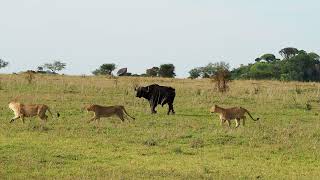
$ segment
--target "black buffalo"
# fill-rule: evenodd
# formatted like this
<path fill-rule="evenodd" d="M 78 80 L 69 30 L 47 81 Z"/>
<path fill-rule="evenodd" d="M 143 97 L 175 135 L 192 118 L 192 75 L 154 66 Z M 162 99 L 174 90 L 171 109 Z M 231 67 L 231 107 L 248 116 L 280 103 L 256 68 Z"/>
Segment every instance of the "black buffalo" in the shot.
<path fill-rule="evenodd" d="M 159 103 L 160 104 L 163 105 L 168 104 L 169 108 L 168 109 L 168 116 L 172 111 L 172 114 L 175 114 L 174 107 L 173 109 L 173 104 L 175 97 L 175 89 L 171 87 L 161 86 L 160 86 L 157 84 L 153 84 L 145 87 L 141 87 L 135 88 L 136 92 L 137 92 L 136 97 L 142 98 L 140 97 L 142 97 L 148 100 L 150 104 L 151 112 L 153 114 L 157 113 L 155 109 Z"/>

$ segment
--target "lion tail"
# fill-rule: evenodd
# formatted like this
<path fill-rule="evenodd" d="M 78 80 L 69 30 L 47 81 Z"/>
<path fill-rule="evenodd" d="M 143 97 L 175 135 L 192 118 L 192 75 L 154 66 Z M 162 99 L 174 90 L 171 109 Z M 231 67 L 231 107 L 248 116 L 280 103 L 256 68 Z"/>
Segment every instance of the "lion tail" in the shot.
<path fill-rule="evenodd" d="M 135 118 L 129 115 L 124 107 L 125 106 L 121 106 L 123 110 L 126 114 L 128 116 L 134 120 L 135 120 Z"/>
<path fill-rule="evenodd" d="M 53 114 L 50 109 L 49 107 L 48 109 L 47 109 L 52 118 L 53 118 Z M 57 118 L 61 117 L 60 116 L 60 113 L 58 111 L 56 114 Z"/>
<path fill-rule="evenodd" d="M 257 121 L 261 118 L 254 119 L 250 113 L 247 109 L 243 108 L 245 111 L 250 117 L 253 121 Z"/>

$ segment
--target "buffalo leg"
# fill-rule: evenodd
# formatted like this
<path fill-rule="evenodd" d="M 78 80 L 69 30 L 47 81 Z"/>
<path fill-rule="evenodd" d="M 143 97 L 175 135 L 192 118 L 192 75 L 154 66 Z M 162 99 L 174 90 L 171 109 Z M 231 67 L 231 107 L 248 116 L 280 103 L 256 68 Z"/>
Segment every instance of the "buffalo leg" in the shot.
<path fill-rule="evenodd" d="M 151 112 L 151 114 L 156 114 L 157 112 L 155 109 L 157 105 L 153 103 L 150 102 Z"/>
<path fill-rule="evenodd" d="M 171 111 L 173 115 L 174 113 L 175 115 L 174 107 L 173 109 L 173 104 L 169 103 L 171 104 L 167 104 L 169 105 L 168 113 L 167 114 L 169 115 Z"/>
<path fill-rule="evenodd" d="M 175 114 L 174 107 L 173 109 L 173 104 L 171 104 L 171 110 L 172 114 Z"/>
<path fill-rule="evenodd" d="M 156 114 L 158 112 L 155 110 L 156 106 L 153 106 L 151 109 L 151 113 L 154 114 Z"/>

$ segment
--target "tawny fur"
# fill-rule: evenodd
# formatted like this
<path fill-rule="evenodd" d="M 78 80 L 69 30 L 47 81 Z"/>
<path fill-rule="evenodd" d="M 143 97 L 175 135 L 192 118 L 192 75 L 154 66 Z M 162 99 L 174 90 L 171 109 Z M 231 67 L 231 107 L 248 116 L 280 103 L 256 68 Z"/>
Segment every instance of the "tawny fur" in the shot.
<path fill-rule="evenodd" d="M 121 119 L 122 122 L 124 122 L 125 118 L 129 119 L 125 116 L 128 116 L 134 120 L 135 118 L 129 115 L 125 109 L 124 106 L 117 105 L 115 106 L 104 106 L 96 105 L 92 104 L 94 105 L 89 105 L 84 108 L 87 109 L 85 110 L 94 112 L 94 116 L 88 121 L 88 123 L 92 121 L 97 120 L 99 123 L 100 118 L 105 117 L 116 116 Z"/>
<path fill-rule="evenodd" d="M 14 113 L 14 117 L 10 120 L 10 124 L 11 123 L 20 118 L 21 118 L 24 124 L 24 118 L 27 117 L 33 117 L 38 116 L 42 121 L 43 126 L 45 122 L 48 118 L 48 117 L 46 114 L 47 110 L 52 116 L 52 114 L 48 106 L 43 104 L 24 104 L 14 101 L 13 101 L 9 103 L 9 107 Z M 59 117 L 59 113 L 57 113 L 58 118 Z"/>
<path fill-rule="evenodd" d="M 211 114 L 212 113 L 218 113 L 220 117 L 221 125 L 225 122 L 227 121 L 228 123 L 229 128 L 231 124 L 231 120 L 236 120 L 236 128 L 239 127 L 240 123 L 241 118 L 244 127 L 246 118 L 245 114 L 247 113 L 250 116 L 252 120 L 256 121 L 260 119 L 259 118 L 255 119 L 253 118 L 247 109 L 241 107 L 223 108 L 216 105 L 210 109 Z"/>

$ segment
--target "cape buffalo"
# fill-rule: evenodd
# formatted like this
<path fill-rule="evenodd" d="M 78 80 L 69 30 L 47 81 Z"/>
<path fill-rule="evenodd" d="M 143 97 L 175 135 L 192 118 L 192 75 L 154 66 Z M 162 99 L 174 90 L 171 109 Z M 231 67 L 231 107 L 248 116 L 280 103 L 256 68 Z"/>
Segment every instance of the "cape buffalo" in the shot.
<path fill-rule="evenodd" d="M 163 106 L 163 105 L 168 104 L 169 108 L 167 114 L 169 115 L 171 111 L 173 115 L 174 113 L 175 115 L 174 107 L 173 109 L 173 104 L 175 96 L 175 89 L 171 87 L 161 86 L 160 86 L 157 84 L 153 84 L 145 87 L 141 87 L 135 88 L 136 93 L 137 91 L 136 97 L 142 98 L 140 97 L 142 97 L 148 100 L 150 104 L 151 112 L 153 114 L 157 113 L 155 109 L 159 103 L 160 104 Z"/>

